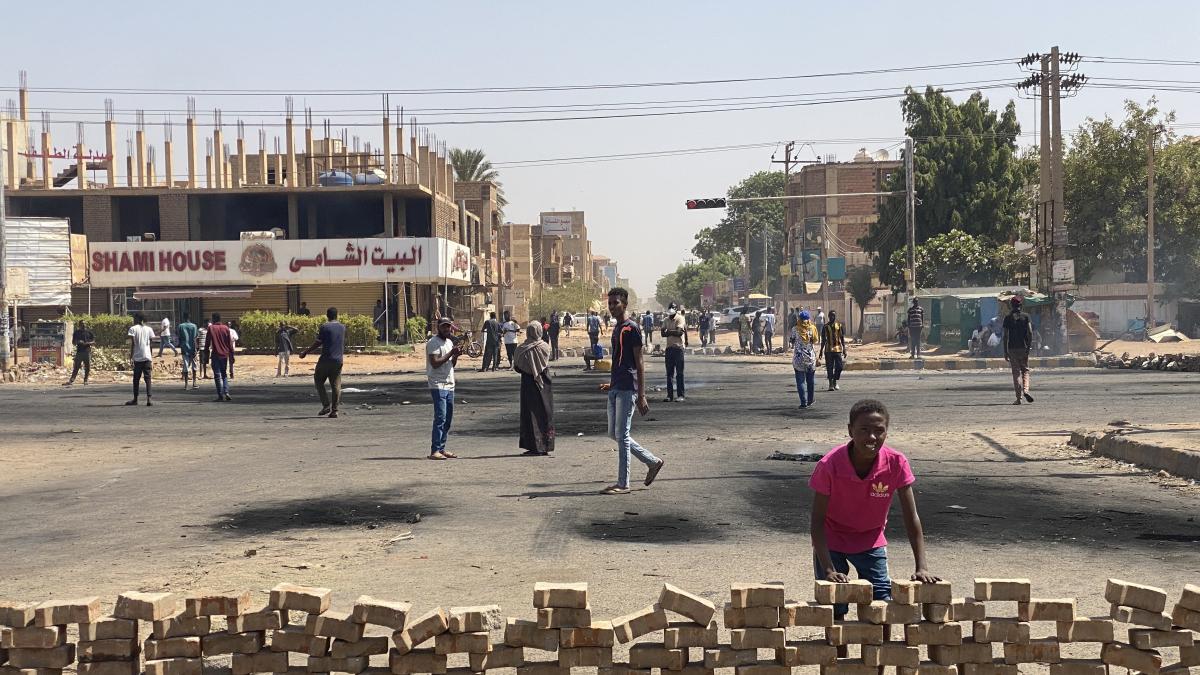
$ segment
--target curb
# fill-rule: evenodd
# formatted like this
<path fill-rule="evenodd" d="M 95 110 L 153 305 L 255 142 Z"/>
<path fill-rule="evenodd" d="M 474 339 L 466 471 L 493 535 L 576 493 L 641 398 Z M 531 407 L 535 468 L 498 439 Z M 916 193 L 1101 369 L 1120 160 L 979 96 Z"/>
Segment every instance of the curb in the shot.
<path fill-rule="evenodd" d="M 845 365 L 844 370 L 849 371 L 884 370 L 957 370 L 1009 369 L 1009 363 L 1001 358 L 969 358 L 965 359 L 885 359 L 861 361 L 851 361 Z M 1067 368 L 1091 368 L 1096 365 L 1092 358 L 1066 356 L 1062 357 L 1037 357 L 1029 360 L 1030 369 Z"/>
<path fill-rule="evenodd" d="M 1124 461 L 1148 468 L 1162 470 L 1176 476 L 1200 480 L 1200 452 L 1192 451 L 1186 449 L 1140 442 L 1123 435 L 1119 431 L 1101 432 L 1092 432 L 1085 430 L 1077 430 L 1071 433 L 1069 445 L 1107 457 Z"/>

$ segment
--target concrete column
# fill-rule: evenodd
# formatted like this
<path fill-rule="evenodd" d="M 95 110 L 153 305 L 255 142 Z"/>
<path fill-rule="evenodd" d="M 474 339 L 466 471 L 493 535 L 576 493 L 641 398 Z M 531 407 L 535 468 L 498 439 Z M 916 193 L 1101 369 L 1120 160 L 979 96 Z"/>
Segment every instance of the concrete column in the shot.
<path fill-rule="evenodd" d="M 146 183 L 146 187 L 152 187 L 156 185 L 156 177 L 154 163 L 151 161 L 147 161 L 145 169 Z"/>
<path fill-rule="evenodd" d="M 395 183 L 391 159 L 391 136 L 390 121 L 389 117 L 385 115 L 382 120 L 383 158 L 383 170 L 387 175 L 386 183 Z"/>
<path fill-rule="evenodd" d="M 287 197 L 287 239 L 294 239 L 298 238 L 299 231 L 298 214 L 298 196 L 294 193 L 289 193 Z"/>
<path fill-rule="evenodd" d="M 164 177 L 165 185 L 169 188 L 173 187 L 173 142 L 169 140 L 164 140 L 164 158 L 165 162 Z"/>
<path fill-rule="evenodd" d="M 245 143 L 243 138 L 238 138 L 236 142 L 237 150 L 237 157 L 234 169 L 234 187 L 241 187 L 249 182 L 247 178 L 246 171 Z"/>
<path fill-rule="evenodd" d="M 206 155 L 205 159 L 206 171 L 206 187 L 210 188 L 214 187 L 213 157 L 210 155 Z"/>
<path fill-rule="evenodd" d="M 49 131 L 43 131 L 41 135 L 42 153 L 43 155 L 42 160 L 43 188 L 48 189 L 53 188 L 53 179 L 50 155 L 51 136 Z"/>
<path fill-rule="evenodd" d="M 310 125 L 306 125 L 305 132 L 304 185 L 312 186 L 317 184 L 315 169 L 313 131 Z"/>
<path fill-rule="evenodd" d="M 134 187 L 136 171 L 135 170 L 135 158 L 131 155 L 127 155 L 126 160 L 127 187 Z"/>
<path fill-rule="evenodd" d="M 285 119 L 287 164 L 287 180 L 285 184 L 289 186 L 295 186 L 299 184 L 296 179 L 297 171 L 297 165 L 296 161 L 293 125 L 293 120 L 290 116 Z"/>
<path fill-rule="evenodd" d="M 17 171 L 17 157 L 15 141 L 16 135 L 16 124 L 10 120 L 6 125 L 6 140 L 8 151 L 6 158 L 6 175 L 7 186 L 9 190 L 16 190 L 18 186 L 19 182 Z"/>
<path fill-rule="evenodd" d="M 116 171 L 115 167 L 116 145 L 116 136 L 115 123 L 112 121 L 105 121 L 105 135 L 106 151 L 108 158 L 106 161 L 107 185 L 114 188 L 116 184 Z"/>
<path fill-rule="evenodd" d="M 424 175 L 422 171 L 421 162 L 421 155 L 418 149 L 417 141 L 415 137 L 410 137 L 410 155 L 416 166 L 416 176 L 414 176 L 413 185 L 421 185 L 421 180 Z"/>
<path fill-rule="evenodd" d="M 276 185 L 283 185 L 284 159 L 284 155 L 280 154 L 275 154 L 274 158 Z"/>
<path fill-rule="evenodd" d="M 136 185 L 140 187 L 146 186 L 146 174 L 145 170 L 146 162 L 146 157 L 144 131 L 139 129 L 135 131 L 135 141 L 136 163 L 137 168 Z"/>
<path fill-rule="evenodd" d="M 219 128 L 213 130 L 213 155 L 212 159 L 213 171 L 213 181 L 208 185 L 211 187 L 217 187 L 221 188 L 225 187 L 224 178 L 224 164 L 222 147 L 223 135 Z"/>
<path fill-rule="evenodd" d="M 436 175 L 431 166 L 431 155 L 427 146 L 422 145 L 418 147 L 418 160 L 420 168 L 420 174 L 423 183 L 432 189 L 436 184 Z"/>
<path fill-rule="evenodd" d="M 394 208 L 394 199 L 392 193 L 385 193 L 383 196 L 383 232 L 386 237 L 395 237 Z"/>
<path fill-rule="evenodd" d="M 405 152 L 403 134 L 402 121 L 401 125 L 396 128 L 395 133 L 395 137 L 397 150 L 396 173 L 393 182 L 397 184 L 406 184 L 407 180 L 405 173 Z"/>
<path fill-rule="evenodd" d="M 84 190 L 88 189 L 86 152 L 85 144 L 81 142 L 76 145 L 77 165 L 77 179 L 79 189 Z"/>
<path fill-rule="evenodd" d="M 197 139 L 194 119 L 188 117 L 186 125 L 187 165 L 187 188 L 194 188 L 198 187 L 197 182 L 198 164 L 197 153 Z"/>
<path fill-rule="evenodd" d="M 266 150 L 264 146 L 261 146 L 258 154 L 258 169 L 259 173 L 257 181 L 257 184 L 262 185 L 268 185 L 268 159 Z"/>

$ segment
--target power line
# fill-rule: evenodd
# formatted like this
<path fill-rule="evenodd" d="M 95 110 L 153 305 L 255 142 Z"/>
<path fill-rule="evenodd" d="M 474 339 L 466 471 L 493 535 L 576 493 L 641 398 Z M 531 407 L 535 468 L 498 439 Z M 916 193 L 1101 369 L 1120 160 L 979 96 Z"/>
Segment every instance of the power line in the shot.
<path fill-rule="evenodd" d="M 70 94 L 93 94 L 98 93 L 148 95 L 182 95 L 186 94 L 235 95 L 322 95 L 349 96 L 390 94 L 405 95 L 496 93 L 515 93 L 688 86 L 793 80 L 952 69 L 971 68 L 1005 65 L 1015 62 L 1016 58 L 1002 58 L 927 65 L 788 75 L 714 79 L 608 83 L 573 85 L 566 84 L 522 86 L 405 89 L 221 89 L 189 88 L 185 89 L 101 87 L 31 87 L 29 91 Z M 9 86 L 0 90 L 16 90 L 20 87 Z"/>

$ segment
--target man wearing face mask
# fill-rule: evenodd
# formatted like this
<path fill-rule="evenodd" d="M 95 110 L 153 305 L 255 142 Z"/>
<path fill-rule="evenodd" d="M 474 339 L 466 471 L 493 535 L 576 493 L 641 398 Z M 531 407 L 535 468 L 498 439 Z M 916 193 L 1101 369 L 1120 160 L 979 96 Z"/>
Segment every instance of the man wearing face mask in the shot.
<path fill-rule="evenodd" d="M 667 315 L 663 320 L 661 333 L 665 341 L 665 355 L 667 378 L 667 388 L 668 394 L 665 402 L 685 402 L 684 387 L 684 355 L 683 348 L 688 345 L 688 336 L 686 320 L 684 314 L 680 312 L 675 304 L 670 303 Z"/>

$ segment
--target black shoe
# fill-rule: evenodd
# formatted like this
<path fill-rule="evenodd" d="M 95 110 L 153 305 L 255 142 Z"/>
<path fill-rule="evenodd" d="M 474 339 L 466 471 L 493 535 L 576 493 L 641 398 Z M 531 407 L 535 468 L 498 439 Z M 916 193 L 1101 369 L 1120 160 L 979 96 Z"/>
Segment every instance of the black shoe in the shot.
<path fill-rule="evenodd" d="M 1029 392 L 1025 392 L 1024 395 L 1025 400 L 1031 403 L 1034 402 L 1034 398 Z"/>
<path fill-rule="evenodd" d="M 146 406 L 149 407 L 150 407 L 153 405 L 150 399 L 148 398 L 146 402 Z"/>
<path fill-rule="evenodd" d="M 674 398 L 670 396 L 667 397 L 663 399 L 663 401 L 668 403 L 670 402 L 674 402 Z"/>
<path fill-rule="evenodd" d="M 136 406 L 139 402 L 135 399 L 125 403 L 124 405 L 129 406 Z"/>
<path fill-rule="evenodd" d="M 318 416 L 323 416 L 327 415 L 331 412 L 331 408 L 327 407 L 324 407 L 318 412 Z"/>
<path fill-rule="evenodd" d="M 224 401 L 229 402 L 232 400 L 230 395 L 226 394 L 225 394 L 223 398 Z"/>
<path fill-rule="evenodd" d="M 65 383 L 63 383 L 63 385 L 64 387 L 73 385 L 73 380 Z"/>
<path fill-rule="evenodd" d="M 328 418 L 338 418 L 338 412 L 336 411 L 331 411 L 328 416 Z"/>

